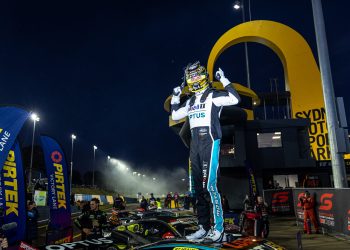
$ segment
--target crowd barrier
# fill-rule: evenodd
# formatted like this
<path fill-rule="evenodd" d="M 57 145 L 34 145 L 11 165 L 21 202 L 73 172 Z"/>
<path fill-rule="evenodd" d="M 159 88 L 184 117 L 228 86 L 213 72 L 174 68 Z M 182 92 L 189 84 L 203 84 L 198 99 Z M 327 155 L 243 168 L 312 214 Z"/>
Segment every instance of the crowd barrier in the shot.
<path fill-rule="evenodd" d="M 100 204 L 103 205 L 109 204 L 113 204 L 113 196 L 107 195 L 100 195 L 82 194 L 75 194 L 75 201 L 89 201 L 93 198 L 98 198 L 100 200 Z"/>
<path fill-rule="evenodd" d="M 307 189 L 310 193 L 315 198 L 316 208 L 316 212 L 319 222 L 321 226 L 329 231 L 341 232 L 350 236 L 350 189 L 346 188 L 340 189 L 329 188 L 325 189 L 313 189 L 309 188 L 311 189 Z M 293 191 L 295 211 L 298 220 L 303 220 L 303 211 L 299 199 L 304 193 L 305 189 L 294 189 Z"/>
<path fill-rule="evenodd" d="M 269 205 L 270 211 L 271 214 L 276 215 L 294 215 L 294 204 L 293 193 L 293 189 L 269 189 L 263 191 L 264 198 L 265 202 Z"/>
<path fill-rule="evenodd" d="M 93 198 L 97 198 L 100 200 L 100 204 L 103 205 L 110 204 L 112 205 L 114 201 L 114 200 L 113 196 L 109 195 L 100 195 L 82 194 L 75 194 L 75 201 L 89 201 Z M 130 203 L 137 203 L 137 198 L 125 197 L 124 198 L 127 204 Z"/>
<path fill-rule="evenodd" d="M 305 190 L 308 190 L 315 200 L 315 210 L 318 222 L 319 222 L 320 226 L 330 232 L 339 232 L 350 236 L 350 188 L 306 188 L 294 188 L 292 189 L 264 190 L 264 196 L 265 200 L 271 207 L 272 213 L 277 214 L 295 214 L 297 221 L 303 221 L 304 213 L 299 198 L 304 195 Z M 294 211 L 291 213 L 292 207 Z"/>

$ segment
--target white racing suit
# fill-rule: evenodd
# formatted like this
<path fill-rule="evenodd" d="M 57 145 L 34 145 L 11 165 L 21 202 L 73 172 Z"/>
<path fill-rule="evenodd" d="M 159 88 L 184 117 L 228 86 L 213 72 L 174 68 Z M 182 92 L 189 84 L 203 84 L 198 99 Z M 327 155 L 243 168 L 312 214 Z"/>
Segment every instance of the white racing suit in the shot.
<path fill-rule="evenodd" d="M 194 189 L 197 201 L 197 215 L 199 224 L 207 231 L 209 230 L 211 225 L 209 217 L 213 217 L 214 228 L 220 232 L 224 232 L 223 221 L 223 212 L 220 195 L 217 187 L 217 183 L 219 166 L 220 140 L 222 135 L 219 118 L 223 106 L 235 105 L 240 101 L 240 97 L 230 83 L 225 88 L 226 91 L 220 91 L 208 88 L 201 92 L 195 94 L 182 105 L 178 104 L 172 104 L 172 120 L 179 120 L 188 116 L 190 124 L 191 133 L 190 156 Z"/>

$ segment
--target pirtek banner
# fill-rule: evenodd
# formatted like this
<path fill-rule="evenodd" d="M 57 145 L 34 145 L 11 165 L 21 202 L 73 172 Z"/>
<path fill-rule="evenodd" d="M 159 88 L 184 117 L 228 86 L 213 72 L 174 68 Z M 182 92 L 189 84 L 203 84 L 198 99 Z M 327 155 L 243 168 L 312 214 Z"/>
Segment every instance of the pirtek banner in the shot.
<path fill-rule="evenodd" d="M 332 189 L 329 188 L 325 189 L 308 189 L 308 190 L 315 200 L 315 209 L 318 221 L 322 227 L 332 231 L 341 232 L 345 234 L 350 235 L 350 198 L 349 200 L 350 193 L 350 189 Z M 298 220 L 303 220 L 303 211 L 300 203 L 299 198 L 304 195 L 305 189 L 294 189 L 293 191 L 295 211 Z"/>
<path fill-rule="evenodd" d="M 47 176 L 48 180 L 48 202 L 50 209 L 50 227 L 54 229 L 61 229 L 66 228 L 71 226 L 71 209 L 70 207 L 68 175 L 67 166 L 63 151 L 58 143 L 53 139 L 47 136 L 41 136 L 41 141 L 43 149 L 46 167 Z"/>
<path fill-rule="evenodd" d="M 268 204 L 271 209 L 271 213 L 273 214 L 280 215 L 294 215 L 293 200 L 293 194 L 292 189 L 271 189 L 267 190 L 264 190 L 264 199 Z"/>
<path fill-rule="evenodd" d="M 25 184 L 21 154 L 20 148 L 17 140 L 10 150 L 2 168 L 0 178 L 0 207 L 2 211 L 1 218 L 1 225 L 13 222 L 17 222 L 17 226 L 12 232 L 6 232 L 10 243 L 11 244 L 18 240 L 25 240 L 26 224 L 26 211 Z"/>
<path fill-rule="evenodd" d="M 22 109 L 13 107 L 1 107 L 0 110 L 0 169 L 2 168 L 10 150 L 15 141 L 16 138 L 24 123 L 29 116 L 28 112 Z"/>

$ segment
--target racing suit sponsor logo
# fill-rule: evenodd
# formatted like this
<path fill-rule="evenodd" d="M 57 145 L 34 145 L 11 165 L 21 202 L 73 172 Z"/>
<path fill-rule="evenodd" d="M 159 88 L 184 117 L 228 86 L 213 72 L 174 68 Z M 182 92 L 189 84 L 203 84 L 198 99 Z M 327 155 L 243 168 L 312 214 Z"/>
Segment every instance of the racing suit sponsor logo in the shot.
<path fill-rule="evenodd" d="M 189 111 L 189 119 L 204 118 L 205 116 L 205 112 L 203 112 L 205 109 L 205 105 L 206 107 L 205 103 L 200 103 L 202 104 L 196 104 L 190 107 L 189 108 L 188 113 Z"/>
<path fill-rule="evenodd" d="M 205 103 L 201 103 L 203 104 L 197 104 L 190 107 L 188 111 L 190 112 L 191 111 L 201 110 L 205 109 Z"/>
<path fill-rule="evenodd" d="M 205 118 L 205 113 L 194 113 L 189 115 L 189 119 L 201 118 Z"/>
<path fill-rule="evenodd" d="M 213 204 L 214 214 L 219 217 L 221 213 L 221 212 L 218 194 L 215 190 L 213 185 L 211 185 L 210 188 L 210 190 L 213 194 Z"/>
<path fill-rule="evenodd" d="M 203 171 L 203 176 L 202 180 L 203 188 L 207 187 L 206 186 L 208 174 L 208 162 L 205 162 L 204 160 L 203 164 L 203 168 L 202 173 Z"/>
<path fill-rule="evenodd" d="M 208 129 L 206 128 L 201 128 L 199 131 L 199 136 L 202 137 L 206 136 L 208 133 Z"/>

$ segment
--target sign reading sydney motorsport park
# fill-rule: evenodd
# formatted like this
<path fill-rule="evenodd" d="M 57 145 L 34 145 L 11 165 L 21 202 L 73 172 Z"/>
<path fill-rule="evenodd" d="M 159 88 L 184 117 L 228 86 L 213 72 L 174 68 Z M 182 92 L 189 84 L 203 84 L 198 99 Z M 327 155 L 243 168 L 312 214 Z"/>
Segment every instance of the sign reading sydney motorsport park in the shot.
<path fill-rule="evenodd" d="M 328 133 L 326 121 L 326 117 L 325 108 L 321 108 L 317 109 L 313 109 L 295 113 L 296 118 L 307 118 L 310 120 L 309 133 L 309 138 L 311 146 L 311 154 L 313 158 L 320 161 L 325 160 L 330 160 L 330 150 L 329 146 Z"/>

